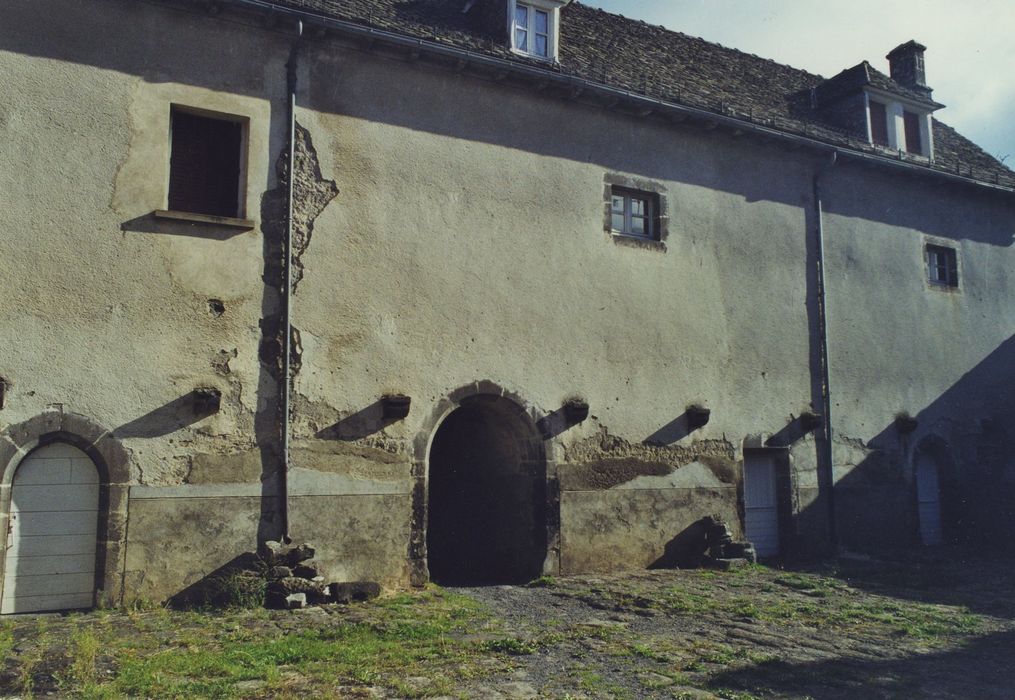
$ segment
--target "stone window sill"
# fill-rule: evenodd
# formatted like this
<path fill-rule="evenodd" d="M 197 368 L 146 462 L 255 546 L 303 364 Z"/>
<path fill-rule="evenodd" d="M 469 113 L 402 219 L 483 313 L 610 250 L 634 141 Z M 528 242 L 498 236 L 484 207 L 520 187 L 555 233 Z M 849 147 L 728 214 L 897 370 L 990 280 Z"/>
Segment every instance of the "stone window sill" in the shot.
<path fill-rule="evenodd" d="M 232 228 L 243 230 L 253 230 L 256 225 L 253 220 L 209 215 L 171 210 L 155 210 L 152 215 L 157 219 L 164 219 Z"/>
<path fill-rule="evenodd" d="M 610 231 L 610 234 L 616 244 L 639 248 L 654 250 L 665 252 L 667 248 L 664 242 L 654 238 L 626 234 Z"/>

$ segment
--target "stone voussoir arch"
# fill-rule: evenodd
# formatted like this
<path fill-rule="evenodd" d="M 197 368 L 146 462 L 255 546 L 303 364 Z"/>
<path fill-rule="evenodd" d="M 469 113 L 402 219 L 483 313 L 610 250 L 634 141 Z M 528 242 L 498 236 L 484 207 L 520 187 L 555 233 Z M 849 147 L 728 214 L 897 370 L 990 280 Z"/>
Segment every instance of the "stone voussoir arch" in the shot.
<path fill-rule="evenodd" d="M 11 486 L 18 467 L 29 454 L 39 448 L 54 443 L 66 443 L 83 451 L 94 463 L 100 478 L 98 538 L 96 552 L 95 605 L 109 607 L 121 605 L 123 596 L 123 575 L 125 560 L 130 461 L 128 453 L 109 431 L 86 416 L 51 409 L 18 424 L 8 426 L 0 432 L 0 524 L 5 533 L 8 527 L 12 493 Z M 5 559 L 7 542 L 5 537 L 0 542 L 0 562 Z M 0 566 L 0 591 L 3 583 L 4 569 Z"/>
<path fill-rule="evenodd" d="M 429 453 L 435 435 L 446 419 L 459 408 L 469 405 L 487 404 L 517 420 L 518 424 L 526 426 L 529 459 L 544 463 L 547 483 L 546 500 L 547 558 L 543 569 L 548 573 L 557 573 L 559 569 L 560 541 L 559 490 L 553 440 L 541 435 L 539 424 L 548 414 L 521 396 L 491 381 L 482 380 L 459 387 L 435 403 L 412 444 L 413 468 L 412 512 L 409 551 L 410 579 L 413 586 L 424 586 L 428 580 L 426 545 L 427 497 L 427 477 Z"/>

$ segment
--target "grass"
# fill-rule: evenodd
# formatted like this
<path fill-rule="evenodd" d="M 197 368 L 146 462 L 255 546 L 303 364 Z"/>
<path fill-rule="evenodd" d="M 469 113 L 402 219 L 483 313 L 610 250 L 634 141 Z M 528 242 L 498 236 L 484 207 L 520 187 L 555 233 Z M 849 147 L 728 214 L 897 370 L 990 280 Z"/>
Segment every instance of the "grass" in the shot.
<path fill-rule="evenodd" d="M 32 695 L 41 662 L 57 666 L 52 674 L 61 693 L 91 698 L 136 697 L 181 698 L 232 698 L 247 694 L 242 683 L 252 683 L 272 697 L 298 696 L 344 685 L 382 685 L 408 698 L 449 693 L 460 678 L 473 678 L 501 670 L 503 663 L 477 665 L 477 660 L 499 653 L 530 653 L 536 649 L 519 640 L 505 639 L 485 650 L 463 640 L 464 635 L 487 623 L 490 616 L 472 599 L 434 588 L 421 593 L 406 594 L 350 608 L 363 615 L 361 621 L 322 614 L 293 629 L 275 625 L 266 611 L 210 613 L 131 609 L 115 616 L 67 618 L 67 625 L 73 625 L 63 651 L 43 634 L 17 658 L 17 689 L 25 696 Z M 0 649 L 10 653 L 14 638 L 10 623 L 0 630 Z M 404 680 L 413 677 L 427 679 L 414 684 Z M 113 674 L 99 673 L 105 665 Z M 281 617 L 292 622 L 293 615 Z"/>
<path fill-rule="evenodd" d="M 984 618 L 961 606 L 930 605 L 878 595 L 861 594 L 838 579 L 815 574 L 778 572 L 754 565 L 722 573 L 701 571 L 651 597 L 633 589 L 584 591 L 577 592 L 578 597 L 594 602 L 606 599 L 611 607 L 630 610 L 649 608 L 667 614 L 693 617 L 706 616 L 748 620 L 782 625 L 840 629 L 864 627 L 892 635 L 904 635 L 932 644 L 954 637 L 974 634 L 982 629 Z"/>
<path fill-rule="evenodd" d="M 555 615 L 513 630 L 472 598 L 435 587 L 326 611 L 279 612 L 237 607 L 222 612 L 176 611 L 159 606 L 136 606 L 124 611 L 0 620 L 1 694 L 54 694 L 99 700 L 127 697 L 190 698 L 236 698 L 365 697 L 365 687 L 379 687 L 399 697 L 463 696 L 470 683 L 487 683 L 510 670 L 552 661 L 560 671 L 541 692 L 557 697 L 624 698 L 650 695 L 676 697 L 695 688 L 738 700 L 754 697 L 737 686 L 737 674 L 763 672 L 778 661 L 781 674 L 793 668 L 783 653 L 801 633 L 851 638 L 921 653 L 934 646 L 959 648 L 975 636 L 992 632 L 987 618 L 958 605 L 931 604 L 879 589 L 872 593 L 823 573 L 777 571 L 762 566 L 728 571 L 692 571 L 589 581 L 558 579 L 540 582 L 554 599 L 577 598 L 592 605 L 586 617 L 575 616 L 574 609 L 552 607 Z M 786 649 L 750 640 L 759 632 L 788 640 Z"/>

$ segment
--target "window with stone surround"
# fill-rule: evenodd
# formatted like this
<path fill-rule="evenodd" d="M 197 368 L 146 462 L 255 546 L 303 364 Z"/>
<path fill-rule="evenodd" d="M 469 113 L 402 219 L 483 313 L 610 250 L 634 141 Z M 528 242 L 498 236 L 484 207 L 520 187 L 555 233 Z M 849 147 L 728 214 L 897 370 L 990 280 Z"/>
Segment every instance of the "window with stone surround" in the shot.
<path fill-rule="evenodd" d="M 926 244 L 926 259 L 928 280 L 932 286 L 946 288 L 957 288 L 959 284 L 957 251 L 953 248 L 939 245 Z"/>

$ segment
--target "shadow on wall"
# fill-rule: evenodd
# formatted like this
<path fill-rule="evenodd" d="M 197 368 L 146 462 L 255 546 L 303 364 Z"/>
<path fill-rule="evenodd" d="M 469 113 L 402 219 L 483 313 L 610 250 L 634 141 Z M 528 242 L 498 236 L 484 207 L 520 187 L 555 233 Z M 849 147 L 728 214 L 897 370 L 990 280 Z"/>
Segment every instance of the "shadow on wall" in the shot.
<path fill-rule="evenodd" d="M 689 526 L 666 543 L 663 555 L 649 565 L 648 569 L 693 568 L 700 568 L 707 548 L 706 540 L 708 533 L 709 518 L 702 518 Z"/>
<path fill-rule="evenodd" d="M 112 431 L 116 438 L 152 438 L 164 436 L 184 428 L 212 415 L 218 411 L 220 396 L 212 392 L 196 389 L 136 419 L 118 427 Z"/>
<path fill-rule="evenodd" d="M 325 440 L 355 441 L 381 431 L 391 425 L 403 419 L 399 417 L 385 417 L 384 400 L 379 400 L 356 412 L 317 432 L 314 437 Z"/>
<path fill-rule="evenodd" d="M 1015 653 L 1015 631 L 1005 631 L 978 638 L 959 649 L 889 660 L 872 660 L 868 655 L 814 662 L 795 663 L 779 660 L 755 664 L 736 670 L 717 673 L 710 677 L 710 685 L 715 688 L 738 688 L 760 696 L 809 697 L 818 700 L 852 700 L 858 697 L 893 697 L 906 698 L 935 697 L 997 699 L 1010 698 L 1015 681 L 1015 667 L 1009 662 Z"/>
<path fill-rule="evenodd" d="M 223 608 L 232 606 L 251 607 L 259 607 L 263 604 L 264 588 L 264 578 L 249 576 L 250 572 L 263 570 L 263 564 L 254 552 L 244 552 L 171 597 L 168 601 L 169 606 L 176 609 L 201 608 Z"/>
<path fill-rule="evenodd" d="M 904 431 L 908 428 L 893 421 L 863 447 L 865 455 L 835 486 L 836 512 L 840 543 L 845 547 L 864 550 L 921 546 L 913 459 L 920 453 L 932 453 L 939 466 L 940 512 L 944 541 L 978 550 L 1015 549 L 1015 392 L 1015 336 L 1009 338 L 916 416 L 917 425 L 912 434 Z M 839 439 L 836 450 L 850 449 Z"/>
<path fill-rule="evenodd" d="M 223 241 L 248 232 L 246 229 L 216 225 L 190 223 L 156 218 L 153 213 L 149 213 L 121 223 L 121 230 L 125 232 L 161 234 L 194 237 Z"/>
<path fill-rule="evenodd" d="M 687 411 L 685 412 L 657 430 L 643 441 L 645 444 L 658 446 L 667 446 L 676 443 L 689 435 L 693 431 L 690 427 L 689 418 Z"/>
<path fill-rule="evenodd" d="M 601 103 L 590 107 L 534 92 L 522 93 L 510 86 L 500 87 L 448 71 L 380 61 L 355 52 L 339 56 L 340 48 L 329 42 L 318 42 L 307 53 L 310 75 L 305 85 L 326 87 L 301 96 L 301 107 L 327 114 L 340 114 L 380 124 L 600 166 L 605 170 L 639 173 L 643 177 L 682 182 L 742 196 L 746 202 L 773 201 L 799 207 L 801 187 L 809 188 L 810 173 L 801 169 L 777 178 L 770 176 L 774 158 L 800 158 L 757 144 L 757 159 L 725 157 L 724 149 L 743 156 L 746 142 L 716 134 L 708 137 L 716 146 L 707 168 L 700 158 L 646 158 L 644 149 L 604 149 L 602 131 L 615 117 L 604 116 Z M 224 63 L 219 46 L 223 27 L 234 28 L 206 15 L 175 11 L 146 4 L 103 3 L 100 10 L 77 3 L 61 3 L 61 23 L 54 23 L 31 2 L 19 0 L 4 7 L 5 19 L 20 31 L 0 33 L 0 50 L 93 66 L 139 77 L 154 84 L 171 79 L 218 91 L 260 97 L 265 95 L 263 75 L 249 76 L 249 54 L 257 50 L 260 66 L 273 56 L 281 67 L 293 33 L 283 25 L 269 30 L 253 21 L 239 30 L 251 36 L 247 52 L 240 43 Z M 980 221 L 977 226 L 957 226 L 925 208 L 886 205 L 876 212 L 865 197 L 858 211 L 828 209 L 844 215 L 908 225 L 943 238 L 971 238 L 996 245 L 1011 246 L 1013 230 L 1004 217 Z M 673 142 L 673 133 L 686 138 L 688 150 L 700 148 L 701 129 L 643 119 L 648 135 L 655 131 L 660 144 Z M 552 130 L 532 130 L 529 125 L 549 118 L 571 125 L 567 139 L 556 138 Z M 180 33 L 166 30 L 168 17 L 179 23 L 180 32 L 187 32 L 187 76 L 180 75 Z M 449 118 L 448 104 L 471 105 Z M 60 24 L 80 28 L 72 36 L 59 33 Z M 348 100 L 351 94 L 377 94 L 374 100 Z M 411 79 L 393 79 L 392 67 L 410 74 Z M 138 26 L 160 26 L 160 31 L 136 32 Z M 489 99 L 491 92 L 499 90 L 504 102 Z M 391 106 L 396 101 L 412 107 L 397 110 Z M 120 22 L 107 22 L 106 14 L 119 16 Z M 737 168 L 724 167 L 723 162 L 737 161 Z M 281 68 L 277 80 L 285 81 Z M 571 119 L 577 111 L 583 119 Z"/>

